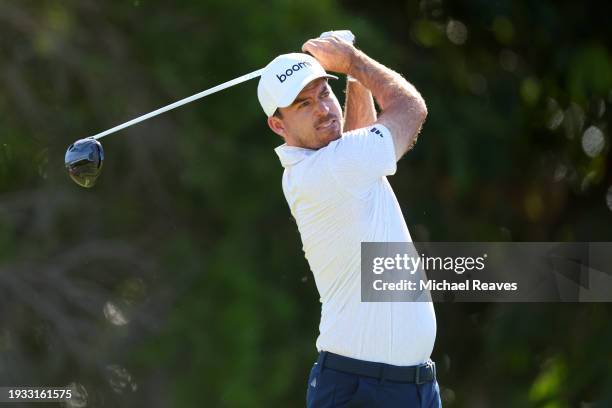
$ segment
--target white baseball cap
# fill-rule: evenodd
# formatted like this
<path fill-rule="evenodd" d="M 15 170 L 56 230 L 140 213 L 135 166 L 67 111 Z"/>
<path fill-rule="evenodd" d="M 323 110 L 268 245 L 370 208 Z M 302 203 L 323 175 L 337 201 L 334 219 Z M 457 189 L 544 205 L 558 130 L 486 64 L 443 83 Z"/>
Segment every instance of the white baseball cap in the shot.
<path fill-rule="evenodd" d="M 323 77 L 338 79 L 336 77 L 327 73 L 315 58 L 307 54 L 299 53 L 291 53 L 278 56 L 265 67 L 261 76 L 258 86 L 258 99 L 264 111 L 268 117 L 272 116 L 277 109 L 290 106 L 303 88 L 309 83 L 315 79 Z"/>

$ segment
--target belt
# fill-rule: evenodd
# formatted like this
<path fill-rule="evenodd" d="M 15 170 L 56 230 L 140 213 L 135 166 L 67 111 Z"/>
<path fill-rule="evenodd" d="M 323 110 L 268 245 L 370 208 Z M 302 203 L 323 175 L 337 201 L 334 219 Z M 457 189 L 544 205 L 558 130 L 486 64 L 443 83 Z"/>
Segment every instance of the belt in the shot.
<path fill-rule="evenodd" d="M 398 366 L 381 363 L 371 362 L 355 359 L 324 351 L 319 354 L 318 362 L 322 368 L 327 368 L 342 372 L 384 380 L 408 383 L 421 384 L 432 381 L 436 378 L 436 374 L 435 363 L 430 360 L 423 364 L 414 366 Z"/>

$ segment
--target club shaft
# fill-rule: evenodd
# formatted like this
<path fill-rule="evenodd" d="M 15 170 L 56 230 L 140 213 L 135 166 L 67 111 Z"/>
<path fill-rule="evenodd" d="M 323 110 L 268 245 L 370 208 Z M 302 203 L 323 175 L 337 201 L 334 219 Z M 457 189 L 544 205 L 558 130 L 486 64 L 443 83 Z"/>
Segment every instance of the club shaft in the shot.
<path fill-rule="evenodd" d="M 90 137 L 95 139 L 99 139 L 103 137 L 116 132 L 160 114 L 181 106 L 214 93 L 257 77 L 261 75 L 263 68 L 218 85 L 165 106 L 124 123 Z"/>

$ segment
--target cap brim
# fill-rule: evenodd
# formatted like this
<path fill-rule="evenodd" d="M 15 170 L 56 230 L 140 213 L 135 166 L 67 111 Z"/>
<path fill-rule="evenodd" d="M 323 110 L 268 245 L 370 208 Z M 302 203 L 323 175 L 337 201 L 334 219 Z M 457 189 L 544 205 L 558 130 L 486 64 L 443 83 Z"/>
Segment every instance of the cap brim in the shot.
<path fill-rule="evenodd" d="M 325 78 L 338 79 L 338 77 L 333 75 L 327 74 L 321 75 L 315 75 L 306 77 L 300 82 L 298 86 L 293 89 L 288 91 L 279 101 L 278 108 L 284 108 L 290 106 L 299 94 L 307 84 L 317 79 L 321 78 Z"/>

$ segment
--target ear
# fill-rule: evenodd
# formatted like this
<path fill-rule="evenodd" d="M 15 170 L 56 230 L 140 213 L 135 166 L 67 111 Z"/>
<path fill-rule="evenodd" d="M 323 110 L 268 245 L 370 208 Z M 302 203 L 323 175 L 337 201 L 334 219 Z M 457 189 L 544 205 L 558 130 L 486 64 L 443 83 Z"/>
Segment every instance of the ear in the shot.
<path fill-rule="evenodd" d="M 284 139 L 286 139 L 286 131 L 285 126 L 283 122 L 280 118 L 273 116 L 272 116 L 268 118 L 267 123 L 271 130 L 280 136 Z"/>

